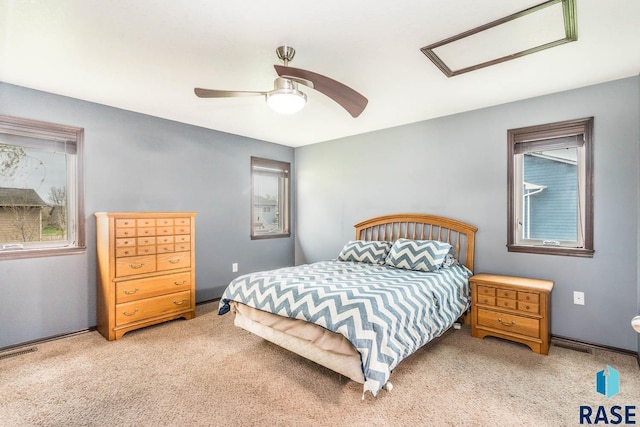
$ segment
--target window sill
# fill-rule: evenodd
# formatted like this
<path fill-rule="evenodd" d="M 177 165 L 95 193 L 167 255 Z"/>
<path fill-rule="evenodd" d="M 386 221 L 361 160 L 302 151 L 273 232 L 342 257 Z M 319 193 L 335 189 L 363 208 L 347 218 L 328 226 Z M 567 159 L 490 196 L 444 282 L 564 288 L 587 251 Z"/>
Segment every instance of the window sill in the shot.
<path fill-rule="evenodd" d="M 291 236 L 291 234 L 289 233 L 280 233 L 276 234 L 269 234 L 251 235 L 251 240 L 269 239 L 276 238 L 287 238 Z"/>
<path fill-rule="evenodd" d="M 13 259 L 20 259 L 31 258 L 46 257 L 67 255 L 78 254 L 82 254 L 86 253 L 86 247 L 74 247 L 72 248 L 58 248 L 36 249 L 28 249 L 0 251 L 0 260 Z"/>
<path fill-rule="evenodd" d="M 595 251 L 592 249 L 579 248 L 561 247 L 537 246 L 527 246 L 508 244 L 507 248 L 509 252 L 531 253 L 536 254 L 557 255 L 564 256 L 585 257 L 592 258 Z"/>

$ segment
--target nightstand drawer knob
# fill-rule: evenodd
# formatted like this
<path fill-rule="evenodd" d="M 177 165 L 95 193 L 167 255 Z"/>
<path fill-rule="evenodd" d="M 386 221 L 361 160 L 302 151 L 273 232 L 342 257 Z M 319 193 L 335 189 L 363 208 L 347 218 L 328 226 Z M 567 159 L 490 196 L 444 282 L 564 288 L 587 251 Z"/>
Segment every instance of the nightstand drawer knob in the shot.
<path fill-rule="evenodd" d="M 125 311 L 122 312 L 123 315 L 128 316 L 132 316 L 138 312 L 139 311 L 136 307 L 132 313 L 128 313 Z"/>
<path fill-rule="evenodd" d="M 502 318 L 498 318 L 498 322 L 504 326 L 506 326 L 510 327 L 515 325 L 516 324 L 515 320 L 511 320 L 510 324 L 502 320 Z"/>
<path fill-rule="evenodd" d="M 124 290 L 124 293 L 127 295 L 132 295 L 138 292 L 139 290 L 139 288 L 136 288 L 132 291 L 128 290 Z"/>

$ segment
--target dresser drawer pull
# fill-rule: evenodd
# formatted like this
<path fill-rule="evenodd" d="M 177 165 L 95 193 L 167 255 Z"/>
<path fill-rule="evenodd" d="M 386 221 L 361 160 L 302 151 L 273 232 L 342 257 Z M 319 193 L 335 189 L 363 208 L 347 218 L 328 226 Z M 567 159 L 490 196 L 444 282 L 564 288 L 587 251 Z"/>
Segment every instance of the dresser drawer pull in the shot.
<path fill-rule="evenodd" d="M 498 322 L 504 326 L 506 326 L 510 327 L 515 325 L 516 324 L 515 320 L 513 320 L 509 323 L 504 322 L 502 319 L 503 318 L 498 318 Z"/>
<path fill-rule="evenodd" d="M 144 266 L 144 263 L 141 263 L 137 265 L 135 264 L 130 263 L 130 265 L 129 263 L 130 268 L 134 269 L 138 269 Z"/>
<path fill-rule="evenodd" d="M 177 281 L 174 281 L 174 283 L 176 286 L 180 286 L 185 284 L 188 282 L 185 280 L 184 279 L 181 283 Z"/>
<path fill-rule="evenodd" d="M 181 305 L 187 301 L 187 299 L 182 299 L 182 300 L 178 302 L 179 301 L 173 300 L 173 302 L 176 306 L 177 305 Z"/>
<path fill-rule="evenodd" d="M 121 312 L 123 313 L 123 315 L 127 316 L 131 316 L 135 315 L 138 311 L 137 307 L 136 309 L 134 309 L 133 313 L 128 313 L 125 311 Z"/>
<path fill-rule="evenodd" d="M 176 264 L 180 262 L 182 260 L 179 258 L 175 259 L 169 259 L 168 262 L 172 264 Z"/>
<path fill-rule="evenodd" d="M 136 288 L 132 291 L 128 290 L 124 290 L 124 293 L 127 295 L 132 295 L 138 292 L 139 290 L 139 288 Z"/>

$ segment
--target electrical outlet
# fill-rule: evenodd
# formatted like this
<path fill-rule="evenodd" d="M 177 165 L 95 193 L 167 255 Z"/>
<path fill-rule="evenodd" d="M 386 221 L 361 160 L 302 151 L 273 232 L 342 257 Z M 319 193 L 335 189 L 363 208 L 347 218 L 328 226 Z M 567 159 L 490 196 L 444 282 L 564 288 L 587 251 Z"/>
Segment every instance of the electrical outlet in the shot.
<path fill-rule="evenodd" d="M 232 266 L 232 272 L 238 272 L 238 263 L 233 263 Z"/>
<path fill-rule="evenodd" d="M 573 293 L 574 299 L 574 304 L 579 305 L 585 305 L 585 297 L 584 292 L 573 291 L 575 292 Z"/>

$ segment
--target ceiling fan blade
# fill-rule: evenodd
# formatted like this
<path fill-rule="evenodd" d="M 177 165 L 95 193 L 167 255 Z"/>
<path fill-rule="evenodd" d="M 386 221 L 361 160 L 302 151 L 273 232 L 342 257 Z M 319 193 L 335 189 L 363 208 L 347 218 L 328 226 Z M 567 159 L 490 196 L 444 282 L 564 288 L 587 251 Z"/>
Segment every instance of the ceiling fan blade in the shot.
<path fill-rule="evenodd" d="M 322 75 L 307 70 L 286 66 L 274 65 L 277 74 L 282 77 L 294 79 L 303 79 L 312 83 L 314 89 L 331 98 L 349 112 L 354 118 L 359 116 L 365 108 L 368 102 L 367 98 L 349 87 L 337 81 Z"/>
<path fill-rule="evenodd" d="M 249 91 L 235 91 L 219 90 L 198 88 L 194 88 L 194 92 L 198 97 L 203 98 L 213 98 L 236 97 L 249 96 L 266 95 L 267 92 Z"/>

